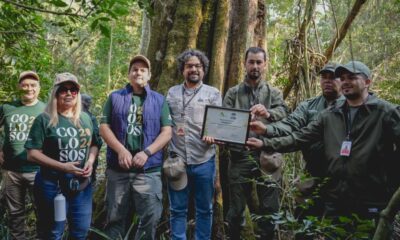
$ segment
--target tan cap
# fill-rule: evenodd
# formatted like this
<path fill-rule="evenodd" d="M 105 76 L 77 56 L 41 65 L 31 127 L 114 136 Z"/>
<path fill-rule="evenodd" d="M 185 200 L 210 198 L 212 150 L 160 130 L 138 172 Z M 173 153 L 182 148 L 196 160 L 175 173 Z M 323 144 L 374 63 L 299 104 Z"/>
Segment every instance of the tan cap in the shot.
<path fill-rule="evenodd" d="M 260 167 L 263 173 L 270 175 L 271 175 L 274 180 L 279 180 L 279 179 L 281 175 L 281 168 L 283 161 L 283 155 L 280 153 L 276 152 L 268 153 L 264 151 L 262 151 L 260 155 Z"/>
<path fill-rule="evenodd" d="M 76 76 L 68 72 L 63 72 L 65 73 L 60 73 L 56 75 L 56 80 L 55 78 L 54 86 L 58 85 L 65 82 L 70 82 L 74 84 L 80 89 L 80 84 L 79 84 Z"/>
<path fill-rule="evenodd" d="M 31 79 L 39 81 L 40 79 L 37 73 L 33 71 L 23 71 L 22 73 L 21 71 L 19 78 L 19 82 L 21 82 L 23 80 L 28 78 Z"/>
<path fill-rule="evenodd" d="M 166 175 L 169 184 L 172 189 L 178 191 L 184 189 L 187 185 L 187 181 L 186 166 L 182 158 L 178 156 L 174 157 L 170 157 L 166 159 L 163 165 L 163 170 L 165 175 Z"/>
<path fill-rule="evenodd" d="M 145 62 L 148 67 L 150 73 L 151 71 L 151 65 L 150 61 L 144 56 L 142 55 L 137 55 L 135 56 L 130 60 L 129 71 L 134 62 L 139 61 L 141 61 Z"/>

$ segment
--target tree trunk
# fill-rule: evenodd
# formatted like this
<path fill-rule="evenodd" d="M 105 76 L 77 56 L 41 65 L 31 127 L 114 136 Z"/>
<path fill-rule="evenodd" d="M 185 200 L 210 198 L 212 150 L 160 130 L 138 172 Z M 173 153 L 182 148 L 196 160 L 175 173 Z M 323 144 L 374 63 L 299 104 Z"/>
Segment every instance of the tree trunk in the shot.
<path fill-rule="evenodd" d="M 196 48 L 197 39 L 200 27 L 203 19 L 202 14 L 202 0 L 195 0 L 193 1 L 181 1 L 177 6 L 172 27 L 168 34 L 166 52 L 162 64 L 162 73 L 158 85 L 157 90 L 162 93 L 166 93 L 168 88 L 181 82 L 181 74 L 177 71 L 176 58 L 183 50 L 190 48 Z"/>
<path fill-rule="evenodd" d="M 217 5 L 216 12 L 215 27 L 214 27 L 212 47 L 213 46 L 211 51 L 210 64 L 209 79 L 208 83 L 213 86 L 217 87 L 222 93 L 224 89 L 224 82 L 226 70 L 226 51 L 228 39 L 229 18 L 226 17 L 230 15 L 230 6 L 228 0 L 220 0 Z"/>
<path fill-rule="evenodd" d="M 386 240 L 391 238 L 392 231 L 392 227 L 396 213 L 400 210 L 400 188 L 398 188 L 396 192 L 393 195 L 387 206 L 380 214 L 380 218 L 373 240 Z"/>
<path fill-rule="evenodd" d="M 289 47 L 291 50 L 289 62 L 289 82 L 283 91 L 284 98 L 286 98 L 295 84 L 300 84 L 301 75 L 302 71 L 302 66 L 305 55 L 304 53 L 308 50 L 305 48 L 307 39 L 308 29 L 314 14 L 317 0 L 308 0 L 306 4 L 306 8 L 301 26 L 300 27 L 298 36 L 293 40 L 288 40 Z"/>
<path fill-rule="evenodd" d="M 347 16 L 346 19 L 340 28 L 340 29 L 331 41 L 329 46 L 326 50 L 324 54 L 326 58 L 325 62 L 327 62 L 331 59 L 333 54 L 335 50 L 340 44 L 345 37 L 351 25 L 355 18 L 359 13 L 361 8 L 363 5 L 367 0 L 356 0 L 351 10 Z"/>
<path fill-rule="evenodd" d="M 143 55 L 147 55 L 147 52 L 150 40 L 150 34 L 151 22 L 149 18 L 145 13 L 143 13 L 142 24 L 142 28 L 140 45 L 139 52 Z"/>
<path fill-rule="evenodd" d="M 154 11 L 155 15 L 151 19 L 151 25 L 149 45 L 148 44 L 147 54 L 146 54 L 152 65 L 152 75 L 151 86 L 156 89 L 163 69 L 162 64 L 166 54 L 168 34 L 174 23 L 174 16 L 176 9 L 177 5 L 175 0 L 155 0 L 154 5 Z"/>

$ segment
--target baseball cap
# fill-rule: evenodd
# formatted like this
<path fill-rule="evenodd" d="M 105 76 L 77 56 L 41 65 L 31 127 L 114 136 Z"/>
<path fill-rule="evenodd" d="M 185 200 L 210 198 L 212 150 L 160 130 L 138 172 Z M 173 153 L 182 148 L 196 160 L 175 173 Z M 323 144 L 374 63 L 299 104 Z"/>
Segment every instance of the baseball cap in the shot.
<path fill-rule="evenodd" d="M 270 175 L 271 175 L 272 179 L 276 180 L 280 180 L 279 179 L 281 175 L 281 167 L 283 162 L 283 158 L 282 154 L 277 152 L 269 153 L 262 151 L 260 157 L 260 167 L 263 173 Z"/>
<path fill-rule="evenodd" d="M 37 73 L 33 71 L 24 71 L 20 73 L 19 79 L 19 83 L 23 80 L 28 78 L 31 79 L 38 81 L 40 80 L 40 79 Z"/>
<path fill-rule="evenodd" d="M 336 77 L 340 77 L 341 75 L 342 74 L 347 71 L 352 73 L 357 74 L 363 73 L 364 74 L 370 79 L 371 79 L 371 72 L 369 68 L 363 63 L 359 61 L 351 61 L 347 63 L 348 64 L 338 66 L 335 71 L 335 75 Z"/>
<path fill-rule="evenodd" d="M 338 64 L 332 63 L 327 63 L 319 72 L 319 74 L 330 72 L 331 73 L 335 73 L 335 69 L 337 65 Z"/>
<path fill-rule="evenodd" d="M 70 82 L 74 84 L 79 90 L 80 88 L 80 84 L 79 84 L 76 76 L 68 72 L 66 72 L 62 73 L 56 74 L 56 78 L 54 84 L 54 86 L 58 85 L 65 82 Z"/>
<path fill-rule="evenodd" d="M 137 55 L 133 57 L 130 61 L 129 69 L 130 69 L 134 62 L 139 61 L 141 61 L 145 62 L 149 70 L 150 73 L 151 71 L 151 65 L 150 61 L 144 56 L 142 55 Z"/>
<path fill-rule="evenodd" d="M 185 188 L 187 184 L 187 181 L 186 166 L 182 158 L 178 156 L 174 157 L 170 157 L 166 159 L 163 165 L 163 169 L 164 173 L 165 174 L 172 189 L 177 191 L 181 190 Z"/>

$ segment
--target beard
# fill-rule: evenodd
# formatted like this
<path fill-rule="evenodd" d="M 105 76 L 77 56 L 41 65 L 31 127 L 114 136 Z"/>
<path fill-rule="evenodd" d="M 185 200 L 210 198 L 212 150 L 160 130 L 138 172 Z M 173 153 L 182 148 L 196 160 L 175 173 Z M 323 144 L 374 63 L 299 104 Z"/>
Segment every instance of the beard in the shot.
<path fill-rule="evenodd" d="M 260 72 L 256 71 L 254 71 L 250 72 L 248 75 L 247 73 L 248 78 L 252 80 L 256 80 L 261 76 Z"/>
<path fill-rule="evenodd" d="M 360 94 L 356 93 L 343 93 L 343 95 L 347 98 L 345 99 L 353 100 L 358 99 L 360 96 Z"/>
<path fill-rule="evenodd" d="M 339 97 L 339 93 L 336 91 L 325 91 L 324 90 L 323 95 L 327 100 L 334 100 L 338 98 Z"/>
<path fill-rule="evenodd" d="M 190 74 L 187 79 L 188 82 L 193 83 L 197 83 L 201 81 L 200 76 L 197 74 Z"/>

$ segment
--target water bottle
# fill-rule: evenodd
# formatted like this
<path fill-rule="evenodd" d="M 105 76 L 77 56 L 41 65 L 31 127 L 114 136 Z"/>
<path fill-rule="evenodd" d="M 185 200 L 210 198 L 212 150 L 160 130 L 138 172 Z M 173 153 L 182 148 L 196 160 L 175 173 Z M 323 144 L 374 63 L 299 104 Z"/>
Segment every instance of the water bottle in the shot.
<path fill-rule="evenodd" d="M 54 218 L 56 222 L 61 221 L 65 221 L 66 219 L 66 201 L 64 196 L 62 193 L 58 193 L 56 197 L 54 199 Z"/>

